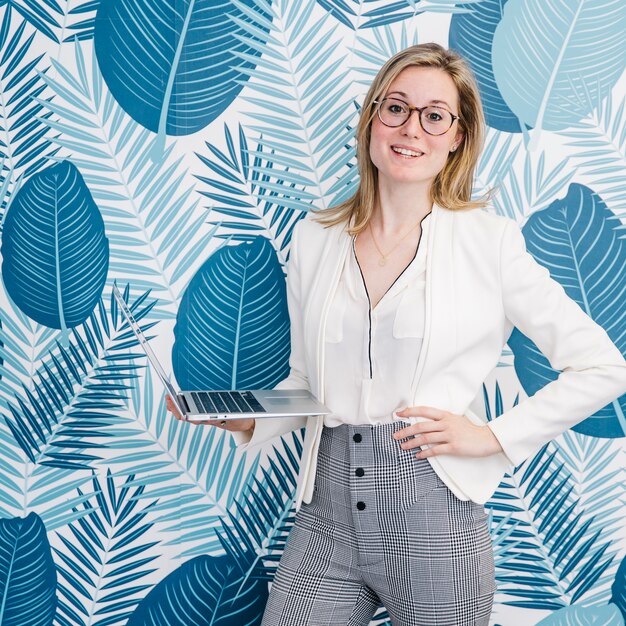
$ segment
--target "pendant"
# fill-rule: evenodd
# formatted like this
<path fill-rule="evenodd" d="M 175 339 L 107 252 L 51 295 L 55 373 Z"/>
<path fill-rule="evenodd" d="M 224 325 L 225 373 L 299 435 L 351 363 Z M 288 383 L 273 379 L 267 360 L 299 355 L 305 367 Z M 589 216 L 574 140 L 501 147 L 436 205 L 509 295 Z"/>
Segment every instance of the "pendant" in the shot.
<path fill-rule="evenodd" d="M 386 259 L 385 257 L 381 257 L 378 262 L 378 265 L 381 266 L 381 267 L 386 265 Z"/>

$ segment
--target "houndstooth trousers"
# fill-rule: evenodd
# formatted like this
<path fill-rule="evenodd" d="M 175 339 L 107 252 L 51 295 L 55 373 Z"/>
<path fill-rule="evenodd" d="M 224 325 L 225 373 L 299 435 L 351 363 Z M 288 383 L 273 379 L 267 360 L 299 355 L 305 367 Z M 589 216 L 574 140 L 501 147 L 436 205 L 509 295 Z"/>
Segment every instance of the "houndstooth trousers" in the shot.
<path fill-rule="evenodd" d="M 321 439 L 313 499 L 298 511 L 270 591 L 261 626 L 367 626 L 381 602 L 386 607 L 394 626 L 488 626 L 496 588 L 492 545 L 484 505 L 458 499 L 435 473 L 427 459 L 416 459 L 417 449 L 403 451 L 391 435 L 407 424 L 397 422 L 383 425 L 324 427 Z"/>

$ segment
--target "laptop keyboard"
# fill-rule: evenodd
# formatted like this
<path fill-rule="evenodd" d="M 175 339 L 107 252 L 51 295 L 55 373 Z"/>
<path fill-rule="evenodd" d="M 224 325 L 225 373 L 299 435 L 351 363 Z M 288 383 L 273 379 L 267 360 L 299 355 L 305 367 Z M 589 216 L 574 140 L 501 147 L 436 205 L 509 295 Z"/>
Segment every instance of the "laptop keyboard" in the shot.
<path fill-rule="evenodd" d="M 261 404 L 255 398 L 252 392 L 248 391 L 241 392 L 235 391 L 203 391 L 191 393 L 193 400 L 198 408 L 209 414 L 218 413 L 266 413 Z"/>

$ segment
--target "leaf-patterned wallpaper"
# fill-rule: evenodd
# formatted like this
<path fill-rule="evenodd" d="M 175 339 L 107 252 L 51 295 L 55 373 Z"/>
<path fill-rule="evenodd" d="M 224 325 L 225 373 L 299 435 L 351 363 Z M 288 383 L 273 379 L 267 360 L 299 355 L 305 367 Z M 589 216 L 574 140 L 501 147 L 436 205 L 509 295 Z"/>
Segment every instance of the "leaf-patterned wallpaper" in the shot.
<path fill-rule="evenodd" d="M 353 132 L 367 85 L 386 58 L 412 43 L 434 40 L 463 52 L 479 79 L 489 130 L 475 185 L 476 194 L 496 185 L 492 210 L 519 220 L 530 251 L 626 353 L 626 246 L 623 233 L 626 210 L 626 46 L 626 6 L 619 0 L 45 0 L 12 0 L 0 3 L 0 306 L 0 623 L 10 625 L 259 625 L 271 580 L 291 525 L 302 433 L 294 432 L 257 454 L 239 454 L 226 432 L 175 422 L 165 411 L 162 390 L 119 312 L 110 290 L 115 281 L 164 364 L 181 387 L 271 387 L 286 375 L 289 349 L 284 273 L 293 225 L 310 210 L 330 206 L 352 193 L 357 181 Z M 623 396 L 551 443 L 505 478 L 488 504 L 498 584 L 491 624 L 623 624 L 626 613 L 626 566 L 622 560 L 624 507 L 621 456 L 626 428 L 626 400 Z M 532 342 L 515 330 L 477 400 L 488 420 L 558 376 Z M 373 624 L 390 624 L 382 606 Z"/>

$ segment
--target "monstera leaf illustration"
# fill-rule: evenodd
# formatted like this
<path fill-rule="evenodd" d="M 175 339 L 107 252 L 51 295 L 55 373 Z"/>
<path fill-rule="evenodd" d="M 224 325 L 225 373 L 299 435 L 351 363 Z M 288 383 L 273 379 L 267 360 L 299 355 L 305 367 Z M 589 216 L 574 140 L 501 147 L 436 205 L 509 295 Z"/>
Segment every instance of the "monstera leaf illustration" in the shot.
<path fill-rule="evenodd" d="M 623 296 L 626 291 L 626 243 L 620 238 L 621 224 L 598 195 L 585 186 L 572 183 L 564 200 L 556 200 L 546 209 L 533 213 L 523 228 L 527 249 L 539 263 L 549 269 L 551 276 L 563 286 L 566 292 L 592 318 L 605 329 L 612 340 L 622 352 L 626 354 L 626 301 Z M 519 379 L 528 395 L 532 395 L 559 375 L 535 345 L 515 328 L 508 342 L 515 355 L 515 368 Z M 575 431 L 593 436 L 614 437 L 624 436 L 620 417 L 626 409 L 625 395 L 574 427 Z"/>
<path fill-rule="evenodd" d="M 14 197 L 5 219 L 2 241 L 2 275 L 7 291 L 15 303 L 25 314 L 42 325 L 63 330 L 77 326 L 86 320 L 99 300 L 107 276 L 109 257 L 109 245 L 105 235 L 103 219 L 78 169 L 68 161 L 62 161 L 29 178 Z"/>
<path fill-rule="evenodd" d="M 497 26 L 502 18 L 502 12 L 507 0 L 484 0 L 476 4 L 467 7 L 466 12 L 453 14 L 450 25 L 449 38 L 449 45 L 463 55 L 469 61 L 478 81 L 486 119 L 489 126 L 499 130 L 511 132 L 520 132 L 519 119 L 512 112 L 502 97 L 493 73 L 492 54 L 493 37 Z"/>
<path fill-rule="evenodd" d="M 234 560 L 230 554 L 216 557 L 202 555 L 189 560 L 159 583 L 143 600 L 127 622 L 126 626 L 220 626 L 251 626 L 259 624 L 268 598 L 267 582 L 259 579 L 248 581 L 245 585 L 241 585 L 247 563 Z M 254 560 L 254 554 L 248 561 Z"/>
<path fill-rule="evenodd" d="M 183 389 L 226 389 L 269 388 L 287 375 L 290 344 L 285 282 L 282 270 L 271 243 L 263 237 L 255 237 L 251 243 L 222 247 L 209 258 L 192 279 L 182 298 L 174 331 L 173 366 L 177 381 Z"/>
<path fill-rule="evenodd" d="M 140 124 L 164 138 L 164 134 L 180 136 L 193 133 L 205 127 L 225 110 L 241 90 L 259 53 L 241 40 L 242 31 L 239 21 L 253 23 L 256 34 L 262 39 L 268 31 L 268 18 L 252 0 L 235 3 L 212 0 L 119 0 L 101 4 L 96 18 L 94 39 L 95 49 L 102 74 L 111 92 L 123 109 Z"/>
<path fill-rule="evenodd" d="M 507 104 L 523 124 L 547 130 L 560 130 L 568 127 L 588 114 L 599 94 L 608 93 L 626 68 L 626 48 L 623 44 L 623 34 L 626 29 L 626 14 L 622 0 L 586 0 L 582 2 L 569 2 L 565 0 L 508 0 L 494 36 L 492 57 L 494 74 L 498 86 Z"/>
<path fill-rule="evenodd" d="M 51 626 L 57 604 L 56 592 L 57 576 L 44 524 L 36 514 L 31 512 L 26 518 L 0 519 L 0 623 L 4 626 Z"/>

